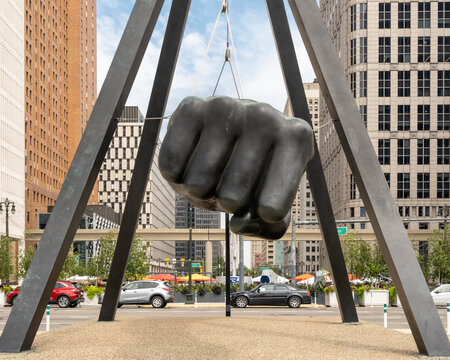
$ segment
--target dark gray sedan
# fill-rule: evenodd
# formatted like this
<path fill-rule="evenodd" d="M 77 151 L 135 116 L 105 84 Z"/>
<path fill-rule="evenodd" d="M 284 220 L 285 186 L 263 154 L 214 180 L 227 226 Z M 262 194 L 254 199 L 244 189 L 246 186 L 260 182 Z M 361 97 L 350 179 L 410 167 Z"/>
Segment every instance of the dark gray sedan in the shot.
<path fill-rule="evenodd" d="M 262 284 L 249 291 L 239 292 L 231 294 L 231 305 L 235 307 L 244 308 L 248 305 L 273 305 L 288 306 L 292 308 L 297 308 L 302 304 L 311 304 L 311 297 L 308 290 L 303 290 L 288 284 Z"/>

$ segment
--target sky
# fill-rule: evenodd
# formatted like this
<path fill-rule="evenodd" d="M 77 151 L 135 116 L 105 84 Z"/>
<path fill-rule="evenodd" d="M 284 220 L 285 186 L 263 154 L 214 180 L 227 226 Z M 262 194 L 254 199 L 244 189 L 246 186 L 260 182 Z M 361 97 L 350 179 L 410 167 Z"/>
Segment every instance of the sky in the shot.
<path fill-rule="evenodd" d="M 229 14 L 232 34 L 245 98 L 267 103 L 283 112 L 287 96 L 264 0 L 229 0 Z M 171 115 L 182 99 L 193 94 L 194 87 L 211 34 L 222 4 L 222 0 L 192 0 L 191 5 L 165 115 Z M 98 90 L 99 92 L 134 4 L 135 0 L 97 0 L 97 21 Z M 172 1 L 165 2 L 127 102 L 131 106 L 138 106 L 145 116 L 156 68 Z M 211 96 L 223 65 L 226 46 L 226 16 L 222 14 L 218 24 L 212 44 L 201 73 L 194 95 L 204 97 Z M 316 78 L 287 3 L 285 3 L 303 82 L 311 82 Z M 226 66 L 215 95 L 237 96 L 230 69 Z M 250 243 L 245 243 L 245 265 L 250 266 Z M 168 123 L 164 122 L 160 136 L 164 136 Z M 235 74 L 237 69 L 232 52 L 232 63 Z"/>

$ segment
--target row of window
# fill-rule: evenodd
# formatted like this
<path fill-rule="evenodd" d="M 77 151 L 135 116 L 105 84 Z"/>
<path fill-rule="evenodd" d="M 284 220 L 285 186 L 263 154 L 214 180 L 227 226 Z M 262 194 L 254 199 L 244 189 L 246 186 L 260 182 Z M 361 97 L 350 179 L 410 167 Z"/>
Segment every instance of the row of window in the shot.
<path fill-rule="evenodd" d="M 397 131 L 407 131 L 411 130 L 411 105 L 397 105 Z M 378 131 L 389 131 L 393 130 L 391 127 L 391 105 L 378 105 Z M 417 131 L 430 131 L 430 105 L 417 105 Z M 437 130 L 450 130 L 450 105 L 439 104 L 437 107 Z M 363 109 L 360 108 L 361 115 L 367 117 L 367 107 L 365 104 Z"/>
<path fill-rule="evenodd" d="M 402 165 L 409 165 L 411 160 L 411 139 L 397 139 L 397 164 Z M 436 153 L 436 165 L 445 165 L 450 164 L 450 139 L 436 139 L 437 144 Z M 417 165 L 430 165 L 430 139 L 417 139 Z M 390 165 L 391 149 L 391 139 L 378 139 L 378 159 L 381 165 Z"/>
<path fill-rule="evenodd" d="M 407 97 L 411 96 L 411 71 L 397 71 L 397 96 L 402 97 Z M 428 71 L 417 71 L 417 95 L 421 97 L 431 96 L 431 72 L 427 70 Z M 378 97 L 391 97 L 391 71 L 378 71 Z M 450 70 L 441 70 L 437 72 L 437 96 L 450 96 Z M 359 97 L 367 97 L 368 80 L 367 79 L 367 71 L 359 71 Z M 357 73 L 350 73 L 350 88 L 354 97 L 357 98 Z"/>
<path fill-rule="evenodd" d="M 363 4 L 355 5 L 350 7 L 350 31 L 356 31 L 358 27 L 357 22 L 359 16 L 359 30 L 367 29 L 368 9 L 367 4 Z M 411 28 L 411 2 L 405 2 L 403 3 L 398 3 L 398 20 L 397 24 L 399 29 L 406 29 Z M 417 11 L 418 19 L 418 28 L 430 28 L 431 22 L 431 6 L 430 2 L 419 2 Z M 391 3 L 387 2 L 388 3 L 379 3 L 378 12 L 378 27 L 381 29 L 390 29 L 392 25 L 391 18 Z M 438 2 L 438 28 L 450 28 L 450 2 Z"/>

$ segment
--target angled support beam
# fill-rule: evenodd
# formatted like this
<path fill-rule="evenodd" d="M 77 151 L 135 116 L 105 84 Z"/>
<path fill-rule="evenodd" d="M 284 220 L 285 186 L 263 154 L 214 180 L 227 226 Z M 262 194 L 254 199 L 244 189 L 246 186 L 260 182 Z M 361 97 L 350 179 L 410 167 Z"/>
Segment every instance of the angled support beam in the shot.
<path fill-rule="evenodd" d="M 420 353 L 432 356 L 450 356 L 450 345 L 430 294 L 409 238 L 400 218 L 395 204 L 367 132 L 363 124 L 355 101 L 348 87 L 346 78 L 315 0 L 288 0 L 319 82 L 341 143 L 365 205 L 383 255 L 398 293 L 410 327 Z"/>
<path fill-rule="evenodd" d="M 147 120 L 144 126 L 132 176 L 118 238 L 109 276 L 108 283 L 98 321 L 110 321 L 114 320 L 123 281 L 142 203 L 145 192 L 162 121 L 161 117 L 164 113 L 175 69 L 182 38 L 190 6 L 191 0 L 179 0 L 173 1 L 167 26 L 147 112 L 146 118 L 159 118 L 155 120 Z"/>
<path fill-rule="evenodd" d="M 307 168 L 307 174 L 321 229 L 330 261 L 332 275 L 336 288 L 341 317 L 344 323 L 359 322 L 349 282 L 345 263 L 331 203 L 328 192 L 316 139 L 314 141 L 315 153 Z M 283 0 L 266 0 L 269 15 L 286 86 L 288 92 L 294 115 L 305 120 L 312 126 L 309 110 L 291 34 Z"/>
<path fill-rule="evenodd" d="M 0 339 L 0 352 L 18 352 L 30 349 L 39 326 L 56 281 L 67 255 L 80 220 L 117 124 L 117 119 L 120 115 L 124 106 L 163 4 L 163 0 L 137 0 L 92 113 L 61 190 L 44 233 L 29 269 L 19 295 L 9 317 Z"/>

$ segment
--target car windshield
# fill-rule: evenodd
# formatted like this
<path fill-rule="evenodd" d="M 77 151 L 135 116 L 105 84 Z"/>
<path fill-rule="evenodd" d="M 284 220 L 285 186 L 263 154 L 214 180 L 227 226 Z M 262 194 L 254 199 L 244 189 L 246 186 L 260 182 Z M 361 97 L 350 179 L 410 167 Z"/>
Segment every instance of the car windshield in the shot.
<path fill-rule="evenodd" d="M 172 287 L 168 282 L 164 282 L 164 285 L 169 288 L 173 288 Z"/>
<path fill-rule="evenodd" d="M 70 283 L 70 285 L 76 288 L 81 289 L 81 286 L 79 284 L 75 283 Z"/>

